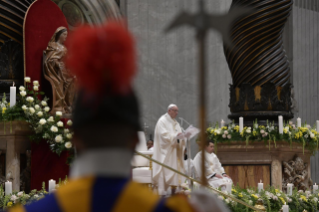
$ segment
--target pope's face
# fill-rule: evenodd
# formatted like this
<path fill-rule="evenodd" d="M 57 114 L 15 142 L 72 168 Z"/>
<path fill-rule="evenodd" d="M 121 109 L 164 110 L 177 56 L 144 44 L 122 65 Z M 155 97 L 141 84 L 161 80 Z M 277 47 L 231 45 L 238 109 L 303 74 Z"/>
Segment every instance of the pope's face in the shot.
<path fill-rule="evenodd" d="M 172 108 L 168 110 L 168 114 L 172 117 L 171 118 L 175 119 L 177 117 L 178 113 L 178 107 L 172 107 Z"/>
<path fill-rule="evenodd" d="M 210 142 L 209 143 L 208 147 L 207 145 L 206 147 L 206 151 L 209 153 L 213 153 L 214 151 L 214 144 Z"/>

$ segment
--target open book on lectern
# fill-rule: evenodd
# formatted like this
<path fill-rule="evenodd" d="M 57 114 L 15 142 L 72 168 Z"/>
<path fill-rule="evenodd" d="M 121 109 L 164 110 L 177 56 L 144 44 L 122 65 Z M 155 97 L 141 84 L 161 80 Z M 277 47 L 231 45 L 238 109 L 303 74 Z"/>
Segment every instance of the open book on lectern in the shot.
<path fill-rule="evenodd" d="M 187 128 L 187 129 L 178 136 L 177 135 L 177 139 L 190 139 L 197 135 L 200 131 L 199 129 L 191 125 Z"/>

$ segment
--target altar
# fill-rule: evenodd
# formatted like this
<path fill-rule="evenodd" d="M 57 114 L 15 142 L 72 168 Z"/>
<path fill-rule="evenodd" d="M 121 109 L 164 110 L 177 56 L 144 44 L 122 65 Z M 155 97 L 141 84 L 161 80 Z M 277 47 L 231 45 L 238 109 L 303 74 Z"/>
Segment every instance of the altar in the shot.
<path fill-rule="evenodd" d="M 283 162 L 287 162 L 293 159 L 296 155 L 302 159 L 308 166 L 304 168 L 308 172 L 305 181 L 307 183 L 310 179 L 311 174 L 310 163 L 310 158 L 311 154 L 309 150 L 303 148 L 302 144 L 293 142 L 291 145 L 287 142 L 276 141 L 276 145 L 272 140 L 270 147 L 268 143 L 265 146 L 264 142 L 251 142 L 247 145 L 243 142 L 235 142 L 219 144 L 218 145 L 217 155 L 224 167 L 226 172 L 231 176 L 234 182 L 234 185 L 238 184 L 241 188 L 257 187 L 255 186 L 261 181 L 266 185 L 271 185 L 281 190 L 284 185 L 282 184 L 283 176 Z"/>

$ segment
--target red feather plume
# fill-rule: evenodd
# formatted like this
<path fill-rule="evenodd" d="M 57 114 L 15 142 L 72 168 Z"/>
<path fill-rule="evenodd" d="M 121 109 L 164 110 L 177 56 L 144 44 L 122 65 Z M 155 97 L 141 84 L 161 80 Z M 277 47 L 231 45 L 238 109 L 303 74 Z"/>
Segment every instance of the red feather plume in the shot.
<path fill-rule="evenodd" d="M 133 37 L 122 22 L 112 21 L 100 26 L 83 26 L 79 28 L 68 38 L 68 42 L 66 43 L 68 50 L 68 56 L 66 59 L 66 64 L 68 68 L 78 79 L 78 85 L 88 91 L 98 94 L 108 92 L 111 94 L 124 94 L 130 91 L 133 77 L 136 71 L 135 56 L 135 50 Z"/>

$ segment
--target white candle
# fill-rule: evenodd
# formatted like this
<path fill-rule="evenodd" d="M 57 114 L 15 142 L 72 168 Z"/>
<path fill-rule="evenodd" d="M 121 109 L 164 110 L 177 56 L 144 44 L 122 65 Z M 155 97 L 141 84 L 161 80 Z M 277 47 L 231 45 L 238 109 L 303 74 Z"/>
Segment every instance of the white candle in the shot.
<path fill-rule="evenodd" d="M 5 181 L 5 195 L 8 195 L 12 193 L 12 182 L 7 181 L 6 183 Z"/>
<path fill-rule="evenodd" d="M 226 185 L 226 191 L 229 193 L 227 194 L 231 194 L 232 184 L 231 182 L 227 182 Z"/>
<path fill-rule="evenodd" d="M 13 86 L 10 87 L 10 107 L 13 107 L 16 103 L 16 86 L 15 88 L 14 83 L 13 81 Z"/>
<path fill-rule="evenodd" d="M 223 119 L 222 118 L 221 122 L 220 126 L 221 124 L 221 128 L 224 127 L 225 123 Z"/>
<path fill-rule="evenodd" d="M 298 117 L 297 120 L 297 128 L 300 127 L 301 127 L 301 118 Z"/>
<path fill-rule="evenodd" d="M 290 206 L 286 205 L 286 201 L 285 204 L 284 203 L 282 210 L 283 208 L 283 212 L 289 212 L 289 207 Z"/>
<path fill-rule="evenodd" d="M 243 124 L 244 120 L 243 117 L 240 117 L 239 120 L 239 132 L 242 132 L 243 128 Z"/>
<path fill-rule="evenodd" d="M 318 189 L 318 185 L 316 185 L 316 182 L 314 186 L 313 184 L 313 193 L 315 193 Z"/>
<path fill-rule="evenodd" d="M 52 179 L 50 180 L 49 181 L 49 187 L 48 191 L 51 192 L 55 189 L 56 185 L 56 181 Z"/>
<path fill-rule="evenodd" d="M 283 134 L 283 117 L 282 116 L 278 116 L 278 122 L 279 130 L 279 134 Z"/>
<path fill-rule="evenodd" d="M 319 120 L 317 120 L 316 123 L 316 129 L 318 133 L 319 131 Z"/>
<path fill-rule="evenodd" d="M 287 195 L 292 195 L 293 185 L 293 184 L 288 183 L 287 186 Z"/>
<path fill-rule="evenodd" d="M 258 191 L 259 193 L 262 189 L 263 191 L 263 184 L 261 179 L 259 184 L 258 182 Z"/>

